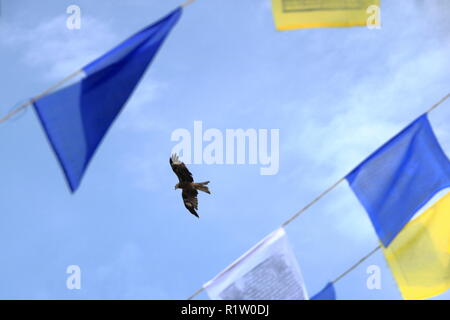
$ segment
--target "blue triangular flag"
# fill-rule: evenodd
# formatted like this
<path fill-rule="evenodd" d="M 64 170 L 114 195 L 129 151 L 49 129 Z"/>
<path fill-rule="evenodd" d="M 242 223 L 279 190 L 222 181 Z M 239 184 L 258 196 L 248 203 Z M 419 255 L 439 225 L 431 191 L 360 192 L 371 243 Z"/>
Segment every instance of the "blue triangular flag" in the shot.
<path fill-rule="evenodd" d="M 336 296 L 335 289 L 333 283 L 332 284 L 331 282 L 327 284 L 325 288 L 311 298 L 311 300 L 336 300 Z"/>
<path fill-rule="evenodd" d="M 437 141 L 426 114 L 424 114 L 413 122 L 407 127 L 370 156 L 347 176 L 350 186 L 368 213 L 375 229 L 382 242 L 386 248 L 399 232 L 419 209 L 423 206 L 440 190 L 450 186 L 450 163 Z"/>
<path fill-rule="evenodd" d="M 167 36 L 180 17 L 183 9 L 180 7 L 162 19 L 139 32 L 99 58 L 83 68 L 86 75 L 81 81 L 46 96 L 34 102 L 35 109 L 51 144 L 63 169 L 70 188 L 74 192 L 78 187 L 90 161 L 107 131 L 133 92 L 148 66 L 152 61 Z"/>

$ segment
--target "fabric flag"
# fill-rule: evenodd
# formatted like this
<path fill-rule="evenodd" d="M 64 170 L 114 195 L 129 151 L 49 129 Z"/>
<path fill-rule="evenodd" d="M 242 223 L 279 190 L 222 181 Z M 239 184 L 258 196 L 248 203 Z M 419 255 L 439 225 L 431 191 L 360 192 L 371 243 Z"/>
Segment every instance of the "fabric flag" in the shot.
<path fill-rule="evenodd" d="M 426 299 L 441 294 L 450 288 L 450 192 L 431 207 L 406 225 L 405 227 L 393 241 L 389 247 L 384 250 L 384 254 L 388 263 L 397 282 L 404 299 Z"/>
<path fill-rule="evenodd" d="M 426 114 L 421 116 L 370 156 L 346 177 L 353 191 L 368 213 L 375 229 L 382 242 L 386 248 L 416 212 L 431 199 L 434 194 L 446 187 L 450 186 L 450 164 L 439 144 L 434 134 Z"/>
<path fill-rule="evenodd" d="M 272 0 L 272 9 L 276 27 L 279 30 L 286 30 L 302 28 L 335 27 L 366 26 L 371 11 L 367 9 L 373 5 L 380 6 L 380 0 Z"/>
<path fill-rule="evenodd" d="M 69 185 L 73 193 L 77 189 L 91 159 L 109 128 L 133 92 L 148 66 L 152 61 L 167 36 L 182 14 L 182 8 L 180 7 L 159 21 L 147 27 L 83 68 L 85 77 L 78 82 L 35 101 L 34 106 L 42 125 L 62 167 Z"/>
<path fill-rule="evenodd" d="M 331 282 L 327 284 L 327 286 L 314 296 L 310 299 L 313 300 L 336 300 L 336 296 L 335 289 L 333 283 L 331 283 Z"/>
<path fill-rule="evenodd" d="M 293 253 L 289 245 L 284 228 L 280 228 L 266 237 L 227 268 L 212 280 L 205 284 L 204 287 L 211 299 L 216 300 L 304 300 L 308 299 L 300 269 Z"/>

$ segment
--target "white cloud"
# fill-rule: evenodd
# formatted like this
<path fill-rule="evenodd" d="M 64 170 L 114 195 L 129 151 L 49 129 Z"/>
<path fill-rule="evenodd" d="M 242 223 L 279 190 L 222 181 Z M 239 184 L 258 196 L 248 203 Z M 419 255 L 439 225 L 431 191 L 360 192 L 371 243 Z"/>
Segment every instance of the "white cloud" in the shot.
<path fill-rule="evenodd" d="M 118 123 L 118 127 L 123 130 L 132 131 L 140 133 L 158 130 L 162 130 L 167 127 L 166 122 L 159 116 L 154 107 L 156 101 L 162 93 L 166 92 L 168 85 L 163 82 L 157 81 L 151 78 L 147 78 L 145 77 L 138 87 L 135 93 L 130 100 L 126 107 L 126 111 L 122 116 L 120 122 Z"/>
<path fill-rule="evenodd" d="M 131 180 L 135 187 L 145 191 L 152 192 L 157 191 L 160 187 L 161 173 L 155 170 L 155 164 L 160 160 L 159 158 L 155 159 L 154 155 L 150 156 L 148 155 L 151 153 L 144 148 L 137 154 L 128 154 L 123 156 L 119 161 L 118 168 L 127 175 L 131 177 Z"/>
<path fill-rule="evenodd" d="M 66 15 L 61 15 L 39 24 L 33 29 L 16 23 L 13 25 L 5 25 L 1 37 L 0 44 L 20 50 L 21 54 L 18 58 L 26 65 L 39 71 L 38 77 L 51 80 L 58 80 L 79 69 L 115 45 L 119 40 L 110 27 L 104 22 L 89 16 L 83 16 L 83 22 L 81 30 L 69 30 L 66 26 Z"/>
<path fill-rule="evenodd" d="M 146 259 L 145 254 L 141 248 L 134 243 L 127 243 L 120 248 L 114 259 L 106 264 L 98 266 L 95 272 L 96 280 L 98 284 L 98 288 L 102 288 L 102 292 L 98 295 L 110 299 L 132 299 L 137 296 L 143 299 L 147 298 L 158 299 L 167 299 L 168 297 L 162 288 L 155 288 L 153 283 L 149 285 L 147 279 L 151 279 L 151 270 L 145 269 L 146 263 Z"/>
<path fill-rule="evenodd" d="M 287 142 L 285 151 L 293 156 L 300 156 L 307 160 L 313 161 L 315 166 L 329 168 L 325 172 L 328 177 L 330 171 L 336 173 L 336 177 L 347 173 L 361 161 L 399 131 L 411 121 L 425 111 L 435 102 L 439 100 L 442 96 L 435 96 L 435 101 L 424 105 L 420 101 L 428 101 L 423 94 L 431 91 L 433 84 L 443 82 L 447 76 L 447 71 L 450 67 L 450 62 L 447 58 L 450 54 L 450 45 L 444 44 L 431 48 L 426 48 L 421 52 L 411 55 L 404 52 L 390 59 L 389 71 L 384 74 L 379 74 L 375 77 L 362 75 L 357 83 L 348 88 L 350 92 L 342 101 L 335 101 L 335 106 L 325 110 L 337 110 L 322 114 L 322 108 L 314 108 L 314 102 L 306 109 L 296 110 L 297 102 L 285 106 L 285 112 L 295 119 L 309 119 L 301 125 L 289 129 Z M 404 51 L 411 49 L 405 46 Z M 297 147 L 302 144 L 302 148 Z"/>

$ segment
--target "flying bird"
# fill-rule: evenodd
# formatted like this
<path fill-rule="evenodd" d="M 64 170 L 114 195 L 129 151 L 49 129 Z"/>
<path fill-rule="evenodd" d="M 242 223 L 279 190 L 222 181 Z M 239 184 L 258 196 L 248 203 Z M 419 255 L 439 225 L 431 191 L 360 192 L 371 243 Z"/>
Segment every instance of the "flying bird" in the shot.
<path fill-rule="evenodd" d="M 198 210 L 198 201 L 197 194 L 198 196 L 198 190 L 211 194 L 207 186 L 210 181 L 195 183 L 192 176 L 191 172 L 187 168 L 183 162 L 181 162 L 176 154 L 173 154 L 170 159 L 170 164 L 173 170 L 179 179 L 179 183 L 175 184 L 175 189 L 182 189 L 182 196 L 185 207 L 195 216 L 199 218 L 196 210 Z"/>

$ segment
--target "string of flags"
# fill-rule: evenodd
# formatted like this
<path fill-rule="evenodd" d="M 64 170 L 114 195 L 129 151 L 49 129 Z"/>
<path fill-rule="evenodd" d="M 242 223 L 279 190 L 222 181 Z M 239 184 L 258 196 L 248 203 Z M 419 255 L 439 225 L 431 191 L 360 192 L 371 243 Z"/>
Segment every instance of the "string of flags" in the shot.
<path fill-rule="evenodd" d="M 449 94 L 377 150 L 347 175 L 338 181 L 292 217 L 279 228 L 262 240 L 216 277 L 207 283 L 190 298 L 205 289 L 212 299 L 309 299 L 299 265 L 290 247 L 284 227 L 293 221 L 341 182 L 346 181 L 367 213 L 381 244 L 339 277 L 325 286 L 323 290 L 312 296 L 312 300 L 337 299 L 334 284 L 381 248 L 404 299 L 424 299 L 440 294 L 450 288 L 450 236 L 448 227 L 450 220 L 450 192 L 441 198 L 430 208 L 413 220 L 414 215 L 440 191 L 450 186 L 450 162 L 440 146 L 428 119 L 428 113 L 449 98 Z M 180 19 L 184 6 L 194 1 L 190 0 L 160 20 L 145 28 L 102 56 L 0 119 L 0 123 L 6 121 L 29 105 L 33 105 L 51 146 L 57 157 L 71 191 L 76 191 L 98 147 L 112 124 L 130 97 L 167 37 Z M 362 25 L 363 9 L 370 4 L 380 5 L 378 0 L 351 0 L 345 2 L 346 7 L 342 8 L 343 1 L 330 0 L 324 8 L 325 1 L 273 0 L 274 17 L 278 29 L 324 26 L 345 26 Z M 61 89 L 59 87 L 81 74 L 81 79 Z"/>
<path fill-rule="evenodd" d="M 426 299 L 440 294 L 450 289 L 450 191 L 430 208 L 411 221 L 413 216 L 428 203 L 430 199 L 440 191 L 450 186 L 450 162 L 443 151 L 433 131 L 428 118 L 428 113 L 446 100 L 450 94 L 436 104 L 372 154 L 345 177 L 350 187 L 367 212 L 380 241 L 381 245 L 375 249 L 335 280 L 328 283 L 323 290 L 313 296 L 311 300 L 332 300 L 337 298 L 334 284 L 381 248 L 404 299 Z M 208 282 L 188 299 L 192 299 L 205 289 L 211 299 L 295 299 L 308 299 L 299 268 L 290 261 L 294 259 L 287 242 L 283 227 L 268 236 L 212 280 Z M 340 183 L 343 178 L 299 212 L 302 213 Z M 298 212 L 286 222 L 291 222 L 299 216 Z M 277 240 L 282 237 L 284 239 L 282 248 Z M 285 282 L 288 277 L 290 285 L 286 287 Z M 272 245 L 270 250 L 265 247 Z"/>

